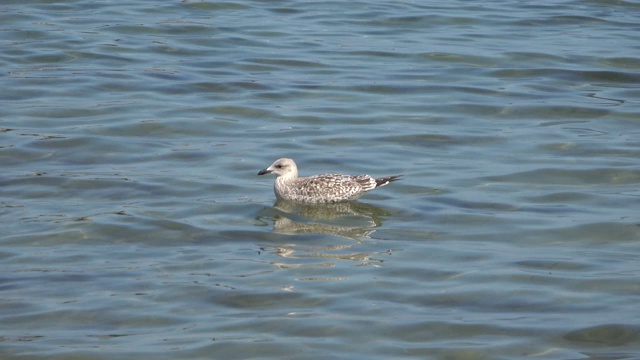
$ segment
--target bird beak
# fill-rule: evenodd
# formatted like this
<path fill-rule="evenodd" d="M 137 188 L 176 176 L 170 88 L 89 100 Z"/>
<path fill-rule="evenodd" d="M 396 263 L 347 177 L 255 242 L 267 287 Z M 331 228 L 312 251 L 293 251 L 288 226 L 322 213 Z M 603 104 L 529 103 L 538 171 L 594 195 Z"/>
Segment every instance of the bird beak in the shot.
<path fill-rule="evenodd" d="M 257 175 L 263 175 L 273 172 L 271 171 L 274 171 L 269 168 L 265 168 L 265 169 L 259 171 Z"/>

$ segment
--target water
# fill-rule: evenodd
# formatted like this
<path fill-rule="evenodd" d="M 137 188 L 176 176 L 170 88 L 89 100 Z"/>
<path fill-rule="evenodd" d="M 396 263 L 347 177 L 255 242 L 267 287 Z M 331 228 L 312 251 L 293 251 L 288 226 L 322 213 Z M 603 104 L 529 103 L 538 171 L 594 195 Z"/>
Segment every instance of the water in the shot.
<path fill-rule="evenodd" d="M 640 219 L 640 101 L 640 5 L 637 1 L 469 2 L 401 1 L 396 2 L 144 1 L 129 3 L 105 1 L 5 1 L 0 9 L 1 82 L 0 133 L 1 198 L 0 263 L 0 352 L 2 359 L 222 359 L 243 358 L 420 359 L 640 359 Z M 323 171 L 385 175 L 404 174 L 404 179 L 368 194 L 357 203 L 315 207 L 274 204 L 271 178 L 257 177 L 256 172 L 284 155 L 295 159 L 303 176 Z"/>

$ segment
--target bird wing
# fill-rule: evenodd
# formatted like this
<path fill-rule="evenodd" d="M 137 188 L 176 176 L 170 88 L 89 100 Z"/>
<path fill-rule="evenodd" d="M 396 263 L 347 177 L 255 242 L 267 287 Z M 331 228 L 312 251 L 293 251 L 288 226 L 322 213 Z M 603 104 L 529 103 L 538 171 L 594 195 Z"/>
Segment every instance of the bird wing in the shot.
<path fill-rule="evenodd" d="M 339 174 L 323 174 L 302 178 L 297 178 L 298 182 L 296 187 L 305 193 L 304 195 L 310 197 L 321 198 L 325 201 L 335 201 L 355 199 L 365 191 L 365 187 L 366 181 L 357 177 Z M 375 180 L 372 182 L 375 184 Z"/>

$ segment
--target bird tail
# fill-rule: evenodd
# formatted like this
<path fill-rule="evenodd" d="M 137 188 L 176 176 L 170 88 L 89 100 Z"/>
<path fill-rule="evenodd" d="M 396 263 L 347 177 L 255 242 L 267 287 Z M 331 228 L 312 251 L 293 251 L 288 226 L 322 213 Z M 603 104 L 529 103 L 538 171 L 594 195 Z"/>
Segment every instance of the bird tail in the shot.
<path fill-rule="evenodd" d="M 375 180 L 376 184 L 376 188 L 379 187 L 384 186 L 392 182 L 400 179 L 402 175 L 397 175 L 393 176 L 389 176 L 387 177 L 377 178 Z"/>

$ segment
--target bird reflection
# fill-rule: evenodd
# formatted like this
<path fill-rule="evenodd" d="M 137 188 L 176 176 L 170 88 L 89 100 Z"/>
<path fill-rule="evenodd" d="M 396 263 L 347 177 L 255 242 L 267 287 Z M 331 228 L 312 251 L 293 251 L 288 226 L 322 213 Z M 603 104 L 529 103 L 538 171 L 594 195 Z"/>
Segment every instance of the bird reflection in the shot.
<path fill-rule="evenodd" d="M 357 240 L 368 237 L 372 233 L 376 231 L 370 228 L 380 227 L 383 221 L 382 217 L 391 214 L 380 208 L 368 204 L 356 202 L 345 202 L 330 204 L 318 204 L 310 205 L 279 200 L 274 203 L 273 207 L 277 212 L 274 221 L 274 232 L 285 234 L 327 234 Z"/>
<path fill-rule="evenodd" d="M 315 240 L 306 239 L 306 245 L 286 244 L 277 245 L 272 248 L 276 255 L 285 259 L 322 259 L 347 260 L 359 262 L 363 265 L 371 265 L 384 261 L 375 257 L 381 253 L 391 255 L 391 250 L 368 252 L 353 252 L 353 248 L 365 242 L 377 228 L 381 226 L 385 216 L 392 214 L 387 210 L 371 205 L 354 201 L 329 204 L 308 204 L 296 203 L 283 200 L 277 200 L 272 207 L 264 210 L 268 215 L 258 217 L 258 220 L 273 220 L 273 233 L 292 235 L 328 235 L 351 240 L 347 244 L 340 240 L 337 245 L 334 238 L 329 245 L 326 241 L 319 245 Z M 291 263 L 273 262 L 277 267 L 287 268 L 305 266 L 333 266 L 333 263 L 310 263 L 306 261 L 302 263 Z"/>

